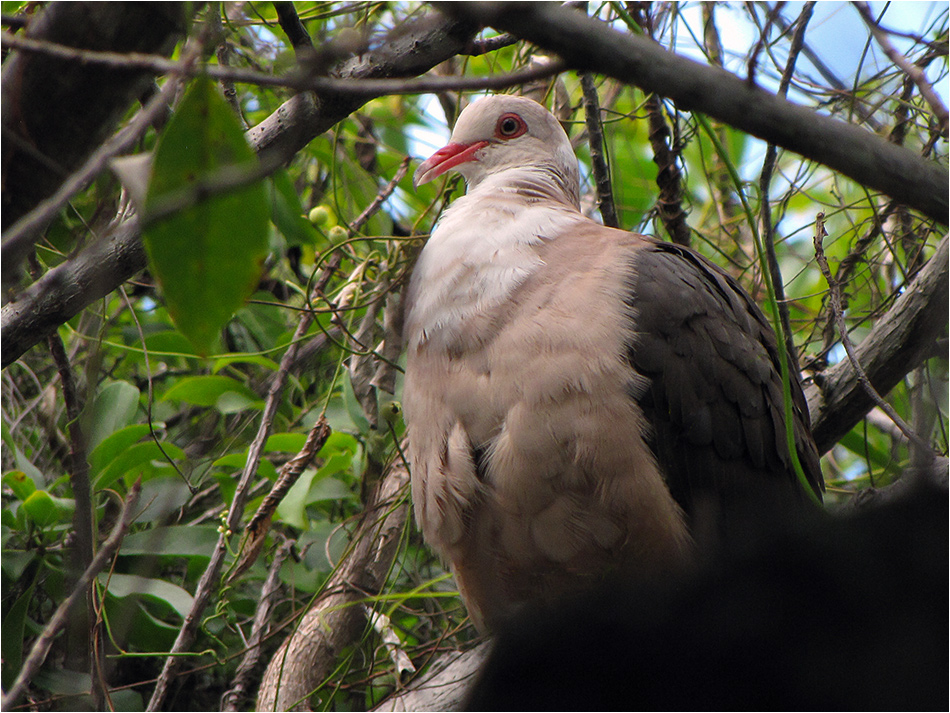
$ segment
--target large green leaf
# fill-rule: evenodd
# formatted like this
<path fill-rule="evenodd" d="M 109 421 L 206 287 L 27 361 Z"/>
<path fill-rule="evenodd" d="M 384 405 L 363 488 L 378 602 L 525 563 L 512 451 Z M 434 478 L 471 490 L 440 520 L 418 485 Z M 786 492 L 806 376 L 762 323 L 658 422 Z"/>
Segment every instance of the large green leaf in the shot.
<path fill-rule="evenodd" d="M 215 525 L 177 526 L 157 527 L 128 535 L 123 541 L 120 555 L 143 555 L 197 557 L 210 558 L 219 537 Z"/>
<path fill-rule="evenodd" d="M 264 181 L 258 181 L 248 186 L 213 195 L 148 226 L 143 236 L 151 267 L 165 294 L 168 310 L 178 328 L 203 355 L 213 346 L 220 330 L 256 287 L 266 250 L 270 207 Z M 194 81 L 165 130 L 157 146 L 146 204 L 147 212 L 225 168 L 253 167 L 257 158 L 245 140 L 238 119 L 208 78 L 200 78 Z"/>
<path fill-rule="evenodd" d="M 100 389 L 93 402 L 84 412 L 84 419 L 88 427 L 89 448 L 93 449 L 112 433 L 125 427 L 132 423 L 139 405 L 140 391 L 133 385 L 125 381 L 115 381 Z"/>
<path fill-rule="evenodd" d="M 162 442 L 161 447 L 154 441 L 149 440 L 141 443 L 136 443 L 126 448 L 102 468 L 101 472 L 95 477 L 95 485 L 97 489 L 107 488 L 123 476 L 130 473 L 134 476 L 141 474 L 145 466 L 153 460 L 164 461 L 168 458 L 185 458 L 185 453 L 180 447 L 168 442 Z"/>
<path fill-rule="evenodd" d="M 132 424 L 116 431 L 99 443 L 90 454 L 89 461 L 92 474 L 96 475 L 105 467 L 148 434 L 150 430 L 147 424 Z"/>
<path fill-rule="evenodd" d="M 122 598 L 133 595 L 159 601 L 167 605 L 179 614 L 182 618 L 186 617 L 193 603 L 193 598 L 187 591 L 180 587 L 164 580 L 126 574 L 113 573 L 109 575 L 100 575 L 100 582 L 108 582 L 108 593 L 118 598 Z"/>
<path fill-rule="evenodd" d="M 233 400 L 222 404 L 222 398 L 232 394 L 239 402 L 240 408 L 262 408 L 262 401 L 254 392 L 237 380 L 221 375 L 208 375 L 204 376 L 189 377 L 181 380 L 166 392 L 161 399 L 183 401 L 201 406 L 216 406 L 223 412 L 232 412 L 237 409 Z"/>

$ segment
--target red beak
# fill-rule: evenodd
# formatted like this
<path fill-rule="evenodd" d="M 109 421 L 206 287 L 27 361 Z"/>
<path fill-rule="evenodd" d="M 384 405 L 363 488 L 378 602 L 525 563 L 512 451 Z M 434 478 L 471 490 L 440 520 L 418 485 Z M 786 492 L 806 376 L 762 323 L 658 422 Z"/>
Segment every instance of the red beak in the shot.
<path fill-rule="evenodd" d="M 437 151 L 430 157 L 419 165 L 414 175 L 413 184 L 415 188 L 436 178 L 452 168 L 466 162 L 476 160 L 475 153 L 482 148 L 488 145 L 489 141 L 480 141 L 470 144 L 450 143 Z"/>

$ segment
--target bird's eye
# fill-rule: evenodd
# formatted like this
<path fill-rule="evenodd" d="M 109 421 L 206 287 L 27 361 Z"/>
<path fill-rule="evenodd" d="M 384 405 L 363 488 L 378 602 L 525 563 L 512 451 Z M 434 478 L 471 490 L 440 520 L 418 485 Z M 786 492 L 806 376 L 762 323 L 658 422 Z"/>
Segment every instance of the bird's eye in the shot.
<path fill-rule="evenodd" d="M 513 113 L 508 113 L 501 116 L 498 120 L 496 127 L 496 137 L 502 139 L 511 139 L 523 135 L 527 130 L 527 126 L 523 119 L 517 114 Z"/>

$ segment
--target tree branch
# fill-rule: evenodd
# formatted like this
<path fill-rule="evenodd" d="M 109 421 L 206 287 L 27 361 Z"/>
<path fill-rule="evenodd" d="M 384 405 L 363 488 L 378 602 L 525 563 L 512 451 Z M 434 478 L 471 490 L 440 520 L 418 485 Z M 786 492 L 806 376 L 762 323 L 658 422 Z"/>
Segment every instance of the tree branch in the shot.
<path fill-rule="evenodd" d="M 75 257 L 50 271 L 0 310 L 0 350 L 4 368 L 86 306 L 110 293 L 146 265 L 146 255 L 139 239 L 140 227 L 136 217 L 117 225 L 108 236 L 83 250 Z M 474 27 L 468 23 L 450 21 L 437 16 L 427 16 L 372 51 L 343 62 L 335 74 L 341 79 L 369 79 L 383 77 L 403 77 L 419 75 L 465 49 L 474 35 Z M 292 156 L 314 138 L 345 118 L 371 97 L 327 91 L 317 96 L 308 93 L 295 95 L 270 116 L 249 131 L 246 136 L 263 161 L 268 153 L 274 152 L 282 156 Z"/>
<path fill-rule="evenodd" d="M 948 295 L 948 237 L 944 237 L 933 256 L 861 343 L 855 347 L 854 354 L 877 393 L 886 394 L 910 371 L 932 354 L 934 343 L 947 328 Z M 805 390 L 811 417 L 813 434 L 820 454 L 826 452 L 856 425 L 875 404 L 863 387 L 850 359 L 845 359 L 815 377 L 815 383 Z"/>
<path fill-rule="evenodd" d="M 140 70 L 89 65 L 52 57 L 15 53 L 4 61 L 0 88 L 2 94 L 3 176 L 2 226 L 6 229 L 43 199 L 53 193 L 69 173 L 76 169 L 111 134 L 125 112 L 152 79 L 149 73 Z M 140 7 L 125 3 L 79 3 L 49 4 L 16 41 L 44 40 L 68 46 L 129 52 L 144 51 L 169 55 L 183 29 L 183 7 L 165 2 Z M 6 281 L 17 266 L 4 255 L 3 274 Z"/>
<path fill-rule="evenodd" d="M 408 504 L 405 494 L 409 481 L 409 472 L 400 460 L 392 465 L 369 502 L 346 558 L 337 568 L 326 583 L 323 596 L 308 611 L 271 660 L 262 682 L 257 703 L 257 710 L 307 710 L 309 697 L 331 674 L 339 653 L 359 637 L 366 624 L 365 608 L 359 605 L 367 596 L 377 594 L 384 584 L 407 520 Z"/>
<path fill-rule="evenodd" d="M 619 224 L 614 203 L 610 174 L 605 155 L 602 122 L 599 99 L 593 77 L 586 73 L 581 75 L 581 84 L 584 98 L 585 118 L 588 134 L 591 158 L 597 193 L 599 207 L 604 225 L 617 228 Z"/>
<path fill-rule="evenodd" d="M 770 273 L 785 337 L 785 350 L 796 370 L 800 369 L 797 349 L 795 347 L 789 313 L 789 308 L 785 296 L 785 286 L 775 249 L 776 233 L 772 220 L 772 209 L 769 196 L 770 187 L 778 152 L 776 146 L 770 143 L 767 147 L 759 179 L 760 207 L 759 211 L 760 233 L 765 248 L 768 267 Z M 805 31 L 813 13 L 814 1 L 806 2 L 795 25 L 795 31 L 789 49 L 789 56 L 779 85 L 779 95 L 785 97 L 793 75 L 793 71 L 804 42 Z M 774 12 L 770 14 L 770 22 L 780 13 Z"/>
<path fill-rule="evenodd" d="M 948 169 L 853 125 L 820 114 L 769 93 L 721 69 L 708 67 L 665 50 L 644 37 L 618 32 L 605 23 L 557 5 L 544 3 L 509 3 L 459 2 L 438 4 L 448 14 L 512 33 L 556 53 L 576 70 L 598 72 L 674 100 L 683 109 L 702 112 L 747 133 L 776 144 L 829 167 L 866 186 L 882 192 L 944 224 L 948 221 Z"/>
<path fill-rule="evenodd" d="M 252 674 L 258 663 L 261 655 L 261 645 L 272 623 L 270 618 L 272 609 L 280 589 L 279 573 L 286 557 L 290 554 L 294 541 L 286 540 L 277 550 L 269 569 L 267 578 L 261 590 L 259 605 L 256 611 L 246 653 L 238 666 L 231 686 L 222 698 L 221 712 L 239 711 L 239 706 L 243 703 L 252 684 Z"/>
<path fill-rule="evenodd" d="M 855 6 L 868 26 L 876 40 L 890 60 L 896 64 L 918 87 L 921 94 L 930 106 L 938 120 L 941 132 L 946 135 L 948 124 L 948 110 L 945 106 L 928 81 L 921 68 L 909 62 L 891 43 L 886 32 L 875 19 L 867 2 L 854 2 Z"/>

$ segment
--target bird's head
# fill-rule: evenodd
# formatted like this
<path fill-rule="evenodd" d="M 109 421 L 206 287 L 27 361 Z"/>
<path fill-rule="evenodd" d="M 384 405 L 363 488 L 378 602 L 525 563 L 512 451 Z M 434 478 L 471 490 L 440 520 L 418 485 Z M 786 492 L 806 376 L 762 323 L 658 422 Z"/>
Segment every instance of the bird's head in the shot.
<path fill-rule="evenodd" d="M 469 105 L 460 115 L 448 144 L 420 164 L 414 175 L 414 185 L 418 187 L 453 169 L 464 177 L 470 189 L 487 177 L 510 169 L 536 169 L 549 172 L 576 206 L 579 187 L 579 177 L 577 163 L 570 141 L 557 119 L 540 104 L 524 97 L 497 95 L 479 100 Z"/>

